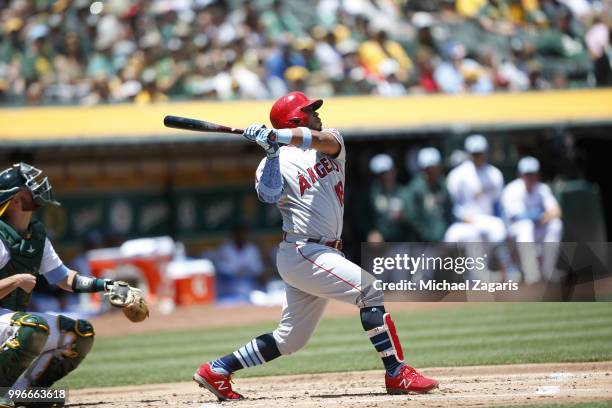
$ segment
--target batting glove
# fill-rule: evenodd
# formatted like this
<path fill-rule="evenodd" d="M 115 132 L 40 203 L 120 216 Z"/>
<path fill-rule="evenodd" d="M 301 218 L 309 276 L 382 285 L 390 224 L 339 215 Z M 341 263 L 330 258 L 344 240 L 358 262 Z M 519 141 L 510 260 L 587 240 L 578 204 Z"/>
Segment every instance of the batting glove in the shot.
<path fill-rule="evenodd" d="M 250 141 L 255 142 L 256 138 L 259 133 L 260 132 L 266 129 L 266 126 L 262 124 L 253 124 L 246 128 L 243 133 L 243 136 Z"/>
<path fill-rule="evenodd" d="M 274 129 L 263 129 L 261 130 L 254 141 L 266 151 L 267 157 L 272 158 L 279 156 L 279 146 L 277 142 L 269 140 L 269 136 L 274 133 Z"/>

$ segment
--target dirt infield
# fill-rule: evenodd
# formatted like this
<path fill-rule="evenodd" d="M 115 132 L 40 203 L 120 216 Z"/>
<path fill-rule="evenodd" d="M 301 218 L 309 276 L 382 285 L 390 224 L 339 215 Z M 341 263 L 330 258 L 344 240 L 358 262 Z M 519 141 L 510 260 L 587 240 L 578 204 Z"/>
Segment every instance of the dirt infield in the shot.
<path fill-rule="evenodd" d="M 129 407 L 133 408 L 180 407 L 210 408 L 215 407 L 272 407 L 365 407 L 476 407 L 602 401 L 612 400 L 612 362 L 593 363 L 537 364 L 424 369 L 424 373 L 440 380 L 441 384 L 439 389 L 428 395 L 390 396 L 385 393 L 381 372 L 375 371 L 237 379 L 236 389 L 249 398 L 242 401 L 221 404 L 207 391 L 199 389 L 194 382 L 78 390 L 71 392 L 68 407 Z"/>

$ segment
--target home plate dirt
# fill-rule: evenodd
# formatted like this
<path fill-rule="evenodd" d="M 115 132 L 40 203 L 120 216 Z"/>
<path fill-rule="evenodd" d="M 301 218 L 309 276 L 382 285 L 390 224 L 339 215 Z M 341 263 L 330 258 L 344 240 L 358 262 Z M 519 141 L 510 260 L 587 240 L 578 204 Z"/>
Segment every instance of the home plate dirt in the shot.
<path fill-rule="evenodd" d="M 337 374 L 333 373 L 236 379 L 235 389 L 249 398 L 244 400 L 220 404 L 208 391 L 198 388 L 194 382 L 173 383 L 79 390 L 71 391 L 68 407 L 192 407 L 196 408 L 229 407 L 260 407 L 265 408 L 298 407 L 408 407 L 473 407 L 601 401 L 612 400 L 612 362 L 592 363 L 541 364 L 432 368 L 420 370 L 426 375 L 432 376 L 440 381 L 440 388 L 429 394 L 423 395 L 389 396 L 385 393 L 383 377 L 380 371 L 366 371 Z"/>

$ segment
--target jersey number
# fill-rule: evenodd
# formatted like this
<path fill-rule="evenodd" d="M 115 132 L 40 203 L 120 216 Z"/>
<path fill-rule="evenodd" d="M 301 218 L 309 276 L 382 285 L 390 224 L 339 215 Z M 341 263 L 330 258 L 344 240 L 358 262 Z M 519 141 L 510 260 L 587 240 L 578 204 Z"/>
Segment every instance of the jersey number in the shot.
<path fill-rule="evenodd" d="M 337 195 L 340 205 L 343 206 L 344 204 L 344 190 L 343 183 L 344 182 L 340 181 L 335 185 L 335 191 Z"/>

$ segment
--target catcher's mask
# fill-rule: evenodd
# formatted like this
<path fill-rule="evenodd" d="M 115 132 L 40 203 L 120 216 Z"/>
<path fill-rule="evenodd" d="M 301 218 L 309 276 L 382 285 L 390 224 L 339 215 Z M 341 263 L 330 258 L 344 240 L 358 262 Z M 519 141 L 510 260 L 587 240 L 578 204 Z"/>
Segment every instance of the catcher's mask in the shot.
<path fill-rule="evenodd" d="M 50 205 L 57 206 L 61 204 L 55 200 L 51 184 L 49 182 L 47 177 L 43 177 L 41 170 L 25 163 L 18 163 L 0 173 L 0 214 L 5 210 L 8 203 L 20 190 L 22 187 L 26 187 L 31 193 L 34 201 L 38 206 L 42 207 Z"/>

